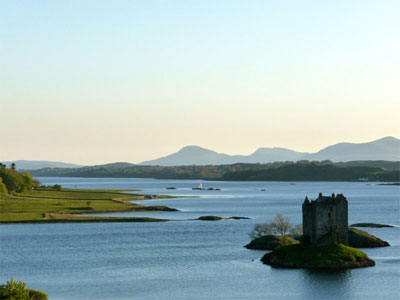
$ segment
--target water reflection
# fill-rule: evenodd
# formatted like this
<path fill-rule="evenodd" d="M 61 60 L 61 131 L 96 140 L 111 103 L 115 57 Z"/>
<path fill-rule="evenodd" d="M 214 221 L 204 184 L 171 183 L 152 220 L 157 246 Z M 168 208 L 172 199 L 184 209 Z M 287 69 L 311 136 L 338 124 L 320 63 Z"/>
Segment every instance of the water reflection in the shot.
<path fill-rule="evenodd" d="M 325 295 L 329 295 L 329 299 L 344 299 L 348 298 L 350 292 L 351 270 L 330 271 L 306 270 L 302 270 L 302 284 L 305 288 L 301 289 L 304 299 L 320 299 L 322 292 L 316 293 L 316 291 L 324 291 Z"/>

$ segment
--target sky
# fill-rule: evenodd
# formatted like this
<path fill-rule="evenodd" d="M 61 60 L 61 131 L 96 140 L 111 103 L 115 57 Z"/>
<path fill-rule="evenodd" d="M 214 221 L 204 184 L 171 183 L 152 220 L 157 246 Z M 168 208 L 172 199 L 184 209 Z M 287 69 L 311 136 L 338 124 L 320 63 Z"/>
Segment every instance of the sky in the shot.
<path fill-rule="evenodd" d="M 1 124 L 0 161 L 24 159 L 62 161 L 89 165 L 122 161 L 137 163 L 167 155 L 187 145 L 197 145 L 227 154 L 250 154 L 260 147 L 286 147 L 298 151 L 315 152 L 326 146 L 340 142 L 366 142 L 386 136 L 400 137 L 400 1 L 254 1 L 193 0 L 171 1 L 128 1 L 80 0 L 62 1 L 0 0 L 0 116 Z"/>

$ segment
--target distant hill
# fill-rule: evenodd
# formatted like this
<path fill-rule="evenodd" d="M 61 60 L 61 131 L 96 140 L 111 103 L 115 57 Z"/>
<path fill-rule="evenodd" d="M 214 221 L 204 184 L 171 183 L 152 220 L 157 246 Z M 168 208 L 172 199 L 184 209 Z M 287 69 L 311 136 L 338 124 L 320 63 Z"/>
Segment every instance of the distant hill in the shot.
<path fill-rule="evenodd" d="M 197 146 L 186 146 L 177 152 L 170 155 L 153 160 L 141 162 L 140 165 L 153 165 L 168 166 L 191 165 L 222 165 L 238 163 L 268 163 L 276 161 L 291 161 L 298 160 L 307 153 L 297 152 L 289 149 L 281 148 L 260 148 L 252 154 L 247 156 L 243 155 L 231 155 L 220 153 Z"/>
<path fill-rule="evenodd" d="M 230 155 L 218 153 L 214 151 L 210 150 L 197 146 L 186 146 L 177 152 L 170 155 L 153 160 L 140 163 L 140 165 L 159 165 L 164 166 L 187 165 L 200 165 L 227 164 L 231 164 L 234 159 Z M 240 159 L 238 156 L 236 159 Z"/>
<path fill-rule="evenodd" d="M 118 168 L 131 167 L 136 165 L 131 163 L 125 162 L 116 162 L 114 163 L 104 164 L 100 165 L 88 166 L 84 168 Z"/>
<path fill-rule="evenodd" d="M 363 143 L 341 143 L 329 146 L 315 153 L 311 153 L 297 152 L 289 149 L 276 147 L 272 148 L 260 148 L 251 155 L 230 155 L 217 152 L 197 146 L 186 146 L 177 152 L 167 156 L 152 160 L 142 162 L 140 165 L 178 166 L 191 165 L 219 165 L 239 163 L 267 163 L 283 161 L 297 161 L 304 160 L 317 161 L 330 160 L 334 162 L 342 162 L 366 160 L 375 160 L 400 161 L 400 140 L 393 137 L 386 137 L 371 142 Z"/>
<path fill-rule="evenodd" d="M 298 163 L 288 162 L 278 162 L 266 164 L 239 164 L 217 165 L 189 166 L 143 166 L 124 163 L 119 163 L 77 168 L 48 168 L 28 171 L 33 176 L 85 177 L 142 178 L 171 179 L 189 179 L 241 181 L 258 180 L 275 181 L 273 180 L 326 181 L 375 181 L 398 182 L 400 179 L 400 162 L 376 161 L 359 161 L 335 164 L 329 161 L 319 162 L 313 162 L 303 161 Z"/>
<path fill-rule="evenodd" d="M 370 142 L 364 143 L 340 143 L 325 148 L 316 153 L 310 154 L 305 156 L 304 159 L 321 161 L 322 160 L 331 160 L 337 162 L 341 161 L 344 162 L 358 160 L 375 160 L 398 161 L 400 160 L 400 140 L 393 137 L 387 137 Z"/>
<path fill-rule="evenodd" d="M 13 161 L 5 161 L 1 162 L 6 165 L 9 166 L 13 163 L 17 164 L 16 165 L 16 169 L 21 170 L 36 170 L 44 168 L 77 168 L 82 167 L 82 165 L 72 164 L 73 163 L 56 162 L 48 161 L 20 160 L 17 160 Z"/>

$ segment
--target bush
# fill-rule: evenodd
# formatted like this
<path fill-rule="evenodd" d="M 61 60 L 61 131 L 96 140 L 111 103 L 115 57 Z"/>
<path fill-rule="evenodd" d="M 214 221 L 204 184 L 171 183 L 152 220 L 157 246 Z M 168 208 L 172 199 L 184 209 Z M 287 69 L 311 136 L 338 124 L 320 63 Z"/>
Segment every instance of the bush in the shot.
<path fill-rule="evenodd" d="M 26 283 L 22 282 L 17 282 L 12 279 L 11 277 L 10 281 L 7 281 L 6 285 L 1 285 L 0 288 L 0 299 L 5 299 L 10 300 L 15 299 L 20 299 L 22 300 L 29 299 L 29 292 L 25 289 L 26 287 Z"/>
<path fill-rule="evenodd" d="M 47 294 L 43 292 L 38 290 L 28 289 L 29 293 L 29 300 L 48 300 L 48 296 Z"/>
<path fill-rule="evenodd" d="M 48 300 L 47 294 L 41 291 L 36 290 L 26 289 L 26 283 L 21 281 L 18 282 L 13 280 L 13 277 L 4 285 L 0 285 L 0 299 L 7 300 Z"/>
<path fill-rule="evenodd" d="M 31 190 L 34 186 L 35 181 L 29 173 L 22 173 L 22 174 L 17 171 L 13 169 L 8 169 L 4 167 L 3 166 L 0 170 L 0 178 L 5 186 L 8 192 L 12 193 L 13 192 L 17 192 L 19 193 L 24 191 L 25 190 Z M 0 186 L 0 191 L 1 193 L 2 189 Z"/>
<path fill-rule="evenodd" d="M 0 299 L 7 300 L 48 300 L 47 294 L 41 291 L 35 290 L 31 290 L 26 288 L 26 283 L 21 281 L 15 281 L 11 278 L 6 284 L 0 285 Z"/>
<path fill-rule="evenodd" d="M 21 174 L 14 170 L 5 168 L 0 169 L 0 176 L 2 179 L 9 192 L 21 192 L 24 190 L 25 184 L 24 179 Z"/>
<path fill-rule="evenodd" d="M 62 186 L 58 184 L 54 184 L 56 185 L 53 185 L 53 189 L 58 190 L 56 191 L 61 191 L 62 187 Z"/>
<path fill-rule="evenodd" d="M 0 179 L 0 194 L 7 194 L 8 192 L 7 188 L 3 182 L 1 176 Z"/>
<path fill-rule="evenodd" d="M 33 186 L 34 188 L 38 188 L 42 186 L 42 185 L 40 181 L 36 179 L 33 179 Z"/>
<path fill-rule="evenodd" d="M 26 172 L 21 174 L 24 184 L 24 189 L 27 190 L 32 190 L 32 189 L 34 186 L 34 180 L 30 174 Z"/>

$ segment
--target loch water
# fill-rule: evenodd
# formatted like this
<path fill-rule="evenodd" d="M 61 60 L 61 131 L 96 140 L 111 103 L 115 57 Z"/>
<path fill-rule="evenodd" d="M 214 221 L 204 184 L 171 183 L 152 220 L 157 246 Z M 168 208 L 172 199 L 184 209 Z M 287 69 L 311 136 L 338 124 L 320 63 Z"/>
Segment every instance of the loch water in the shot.
<path fill-rule="evenodd" d="M 45 291 L 53 300 L 68 299 L 301 299 L 400 299 L 400 187 L 361 182 L 222 182 L 191 180 L 122 179 L 110 178 L 56 178 L 44 177 L 38 179 L 45 185 L 60 184 L 64 187 L 98 189 L 139 189 L 146 194 L 169 194 L 183 197 L 168 199 L 143 200 L 142 204 L 167 206 L 179 209 L 179 212 L 156 212 L 112 214 L 116 216 L 145 216 L 178 220 L 160 223 L 25 224 L 0 226 L 0 282 L 4 283 L 11 278 L 27 282 L 28 287 Z M 360 222 L 371 222 L 397 225 L 393 228 L 367 228 L 363 229 L 389 242 L 391 247 L 363 249 L 376 263 L 375 267 L 334 272 L 324 272 L 273 268 L 261 263 L 260 259 L 266 251 L 249 250 L 243 247 L 249 240 L 248 234 L 256 223 L 270 221 L 278 212 L 289 216 L 293 224 L 301 223 L 301 205 L 305 196 L 315 199 L 320 191 L 325 194 L 343 193 L 349 201 L 349 224 Z M 205 215 L 215 215 L 224 217 L 237 216 L 251 217 L 249 220 L 203 221 L 189 220 Z M 200 183 L 207 187 L 221 188 L 221 191 L 195 191 L 191 189 Z M 176 190 L 165 190 L 172 185 Z"/>

